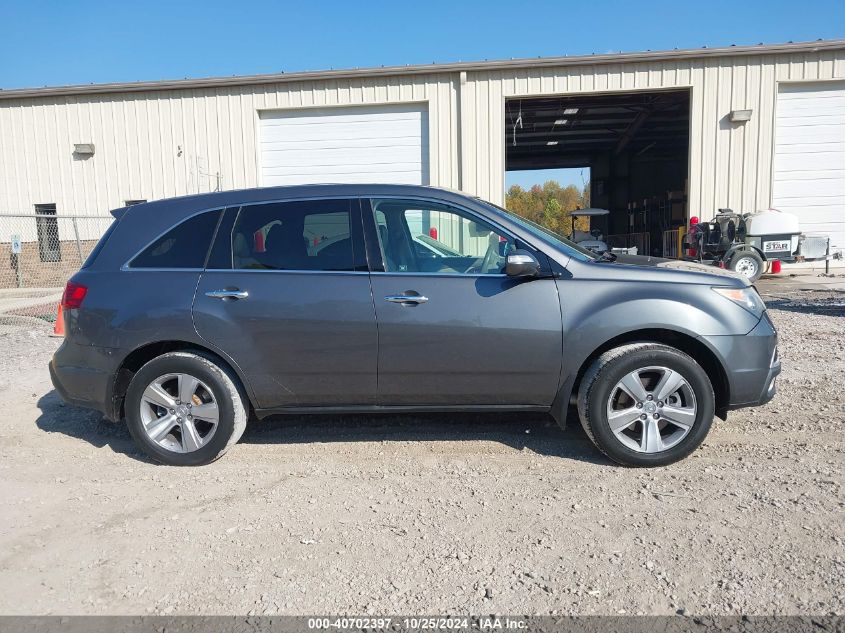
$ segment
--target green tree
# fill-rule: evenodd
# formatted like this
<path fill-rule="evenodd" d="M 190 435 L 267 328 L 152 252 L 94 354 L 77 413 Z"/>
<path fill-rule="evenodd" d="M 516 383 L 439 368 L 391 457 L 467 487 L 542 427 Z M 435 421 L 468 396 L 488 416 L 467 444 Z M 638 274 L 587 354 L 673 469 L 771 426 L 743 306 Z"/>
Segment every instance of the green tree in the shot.
<path fill-rule="evenodd" d="M 570 235 L 571 229 L 570 211 L 589 206 L 589 182 L 581 189 L 573 185 L 562 186 L 557 181 L 547 181 L 542 186 L 538 184 L 525 191 L 520 185 L 512 185 L 506 193 L 506 208 L 513 213 L 542 225 L 562 235 Z M 589 221 L 585 218 L 578 218 L 576 222 L 576 230 L 589 230 Z"/>
<path fill-rule="evenodd" d="M 542 224 L 558 233 L 561 233 L 561 228 L 558 223 L 563 219 L 562 206 L 556 197 L 548 197 L 545 203 L 542 216 Z"/>

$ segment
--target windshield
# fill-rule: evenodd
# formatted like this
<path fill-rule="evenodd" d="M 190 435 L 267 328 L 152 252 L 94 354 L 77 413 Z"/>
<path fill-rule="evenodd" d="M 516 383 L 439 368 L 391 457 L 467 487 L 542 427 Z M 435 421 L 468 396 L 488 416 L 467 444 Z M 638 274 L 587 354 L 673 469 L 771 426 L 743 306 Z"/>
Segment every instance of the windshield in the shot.
<path fill-rule="evenodd" d="M 581 260 L 587 259 L 592 260 L 600 259 L 597 254 L 583 247 L 555 232 L 534 222 L 513 213 L 504 208 L 489 202 L 482 200 L 480 201 L 506 214 L 510 220 L 519 225 L 531 233 L 539 237 L 544 238 L 560 248 L 565 252 L 572 255 Z"/>

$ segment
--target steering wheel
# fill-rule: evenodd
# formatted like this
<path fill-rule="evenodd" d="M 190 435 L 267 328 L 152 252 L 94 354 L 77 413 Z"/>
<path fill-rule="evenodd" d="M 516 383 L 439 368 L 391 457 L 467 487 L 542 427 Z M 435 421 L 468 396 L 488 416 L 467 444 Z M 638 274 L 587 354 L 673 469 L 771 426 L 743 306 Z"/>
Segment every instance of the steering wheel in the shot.
<path fill-rule="evenodd" d="M 494 266 L 494 259 L 497 264 L 501 257 L 495 248 L 491 251 L 488 247 L 488 251 L 487 251 L 479 264 L 478 258 L 468 269 L 464 270 L 464 274 L 484 274 L 489 272 Z M 495 265 L 496 270 L 501 266 Z"/>
<path fill-rule="evenodd" d="M 598 239 L 601 235 L 601 230 L 599 229 L 591 229 L 590 231 L 590 235 Z"/>

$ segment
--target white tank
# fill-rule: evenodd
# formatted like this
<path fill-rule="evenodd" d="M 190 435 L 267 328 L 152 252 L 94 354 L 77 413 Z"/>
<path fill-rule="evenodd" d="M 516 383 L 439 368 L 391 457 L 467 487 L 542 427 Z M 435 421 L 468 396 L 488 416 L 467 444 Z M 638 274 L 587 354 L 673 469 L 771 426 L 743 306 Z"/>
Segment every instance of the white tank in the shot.
<path fill-rule="evenodd" d="M 756 213 L 751 214 L 745 219 L 746 234 L 750 236 L 754 236 L 780 234 L 799 234 L 800 230 L 798 217 L 792 214 L 773 209 L 770 209 Z"/>

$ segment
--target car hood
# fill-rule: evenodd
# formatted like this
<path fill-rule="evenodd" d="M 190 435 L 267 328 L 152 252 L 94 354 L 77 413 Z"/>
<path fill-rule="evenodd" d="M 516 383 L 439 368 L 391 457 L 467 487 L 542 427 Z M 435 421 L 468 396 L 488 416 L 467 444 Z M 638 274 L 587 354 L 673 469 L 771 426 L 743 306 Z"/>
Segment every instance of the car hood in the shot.
<path fill-rule="evenodd" d="M 639 271 L 638 277 L 645 275 L 653 274 L 659 279 L 690 283 L 746 286 L 751 284 L 746 278 L 731 271 L 714 266 L 693 262 L 647 256 L 620 254 L 608 267 L 608 271 L 612 270 L 618 273 L 632 273 Z M 608 261 L 601 264 L 607 267 Z"/>

